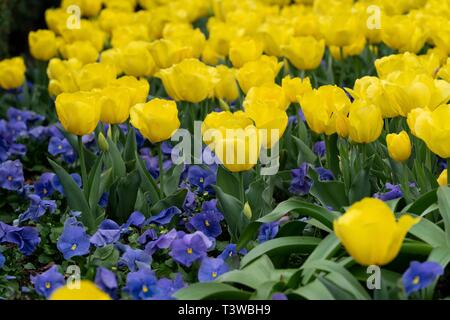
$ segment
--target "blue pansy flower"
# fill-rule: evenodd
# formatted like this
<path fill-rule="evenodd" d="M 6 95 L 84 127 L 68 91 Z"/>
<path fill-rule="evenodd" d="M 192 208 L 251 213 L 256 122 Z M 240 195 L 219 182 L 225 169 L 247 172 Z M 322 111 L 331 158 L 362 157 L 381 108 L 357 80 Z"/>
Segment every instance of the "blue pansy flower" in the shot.
<path fill-rule="evenodd" d="M 47 172 L 42 174 L 38 181 L 34 184 L 34 192 L 42 198 L 46 197 L 50 197 L 53 193 L 54 192 L 54 188 L 52 182 L 55 176 L 56 176 L 55 173 L 49 172 Z"/>
<path fill-rule="evenodd" d="M 131 295 L 133 299 L 138 300 L 144 300 L 152 298 L 157 290 L 157 279 L 154 272 L 148 268 L 143 268 L 137 271 L 130 272 L 127 276 L 125 291 Z"/>
<path fill-rule="evenodd" d="M 45 140 L 50 136 L 50 132 L 48 128 L 49 127 L 41 126 L 36 126 L 28 131 L 30 137 L 35 140 L 41 141 Z"/>
<path fill-rule="evenodd" d="M 11 243 L 16 245 L 21 253 L 28 256 L 32 254 L 41 240 L 38 232 L 35 228 L 31 227 L 17 227 L 8 225 L 0 221 L 0 243 Z"/>
<path fill-rule="evenodd" d="M 26 110 L 22 110 L 12 107 L 10 107 L 7 111 L 7 116 L 10 121 L 24 122 L 25 123 L 30 124 L 34 124 L 33 123 L 45 120 L 44 116 L 39 115 L 32 111 Z"/>
<path fill-rule="evenodd" d="M 48 147 L 48 151 L 51 155 L 55 156 L 62 155 L 64 161 L 68 162 L 69 163 L 73 163 L 76 159 L 76 155 L 72 147 L 69 142 L 65 138 L 61 138 L 56 136 L 54 136 L 50 138 L 50 139 Z"/>
<path fill-rule="evenodd" d="M 159 160 L 158 156 L 152 156 L 151 152 L 149 148 L 141 148 L 140 151 L 141 157 L 144 161 L 146 165 L 147 170 L 149 171 L 153 178 L 155 178 L 155 179 L 159 177 Z M 169 170 L 172 166 L 173 164 L 171 160 L 164 160 L 163 163 L 163 169 L 165 170 Z"/>
<path fill-rule="evenodd" d="M 145 246 L 145 252 L 146 252 L 150 255 L 151 255 L 159 249 L 165 249 L 169 248 L 172 244 L 173 241 L 179 238 L 179 233 L 174 229 L 172 229 L 168 232 L 163 234 L 158 238 L 155 240 L 148 242 Z M 140 238 L 142 242 L 144 238 Z"/>
<path fill-rule="evenodd" d="M 22 222 L 30 220 L 37 222 L 46 212 L 54 213 L 57 207 L 56 205 L 56 201 L 52 200 L 45 200 L 41 199 L 38 195 L 29 195 L 28 197 L 30 200 L 30 205 L 28 209 L 23 213 L 19 217 L 19 221 Z"/>
<path fill-rule="evenodd" d="M 155 230 L 153 229 L 148 229 L 136 240 L 142 245 L 146 245 L 148 242 L 156 240 L 158 238 Z"/>
<path fill-rule="evenodd" d="M 229 267 L 222 259 L 216 258 L 204 258 L 199 269 L 198 274 L 198 278 L 200 282 L 210 282 L 215 280 L 221 275 L 229 271 Z"/>
<path fill-rule="evenodd" d="M 109 194 L 108 192 L 104 192 L 100 198 L 98 203 L 101 208 L 105 209 L 107 206 L 109 199 Z"/>
<path fill-rule="evenodd" d="M 248 252 L 247 251 L 246 249 L 242 249 L 237 252 L 237 248 L 236 244 L 228 244 L 222 252 L 218 257 L 219 258 L 225 261 L 230 258 L 236 256 L 239 252 L 239 254 L 244 255 Z"/>
<path fill-rule="evenodd" d="M 213 200 L 204 202 L 202 206 L 202 211 L 191 218 L 189 223 L 197 230 L 203 232 L 206 236 L 215 238 L 220 235 L 222 231 L 220 223 L 224 218 L 222 213 L 218 210 L 216 206 L 217 200 Z"/>
<path fill-rule="evenodd" d="M 147 218 L 146 224 L 155 223 L 153 224 L 161 225 L 165 225 L 169 223 L 175 215 L 177 215 L 181 214 L 181 210 L 174 206 L 168 208 L 163 210 L 157 215 L 153 216 L 148 219 Z"/>
<path fill-rule="evenodd" d="M 403 197 L 403 193 L 400 186 L 398 185 L 394 185 L 388 182 L 385 186 L 386 190 L 388 190 L 388 191 L 384 193 L 380 192 L 373 195 L 374 197 L 384 201 L 388 201 L 396 199 L 401 198 Z"/>
<path fill-rule="evenodd" d="M 52 180 L 52 182 L 53 188 L 63 195 L 64 195 L 64 189 L 57 175 L 55 175 Z M 81 188 L 82 186 L 82 180 L 80 175 L 76 173 L 72 173 L 74 174 L 70 174 L 70 175 L 77 185 Z"/>
<path fill-rule="evenodd" d="M 133 249 L 128 246 L 127 246 L 125 251 L 118 263 L 119 266 L 127 266 L 129 270 L 134 272 L 140 268 L 149 266 L 152 260 L 150 255 L 146 252 L 142 250 L 138 249 Z"/>
<path fill-rule="evenodd" d="M 114 299 L 117 297 L 117 290 L 118 286 L 117 279 L 116 275 L 111 271 L 103 267 L 98 267 L 96 273 L 95 279 L 95 283 L 98 287 L 109 295 Z"/>
<path fill-rule="evenodd" d="M 187 189 L 187 192 L 186 197 L 183 204 L 183 209 L 186 211 L 191 212 L 195 211 L 195 210 L 197 206 L 196 201 L 196 197 L 195 193 Z"/>
<path fill-rule="evenodd" d="M 140 212 L 138 211 L 134 211 L 129 217 L 127 221 L 121 226 L 122 232 L 128 232 L 130 227 L 135 227 L 139 228 L 143 226 L 145 224 L 146 220 L 145 216 Z"/>
<path fill-rule="evenodd" d="M 320 158 L 324 157 L 326 154 L 326 146 L 324 141 L 319 141 L 315 143 L 313 147 L 313 152 Z"/>
<path fill-rule="evenodd" d="M 258 237 L 258 242 L 261 243 L 273 239 L 277 235 L 279 228 L 279 223 L 280 222 L 276 221 L 275 222 L 267 223 L 264 224 L 260 227 Z"/>
<path fill-rule="evenodd" d="M 151 298 L 154 300 L 171 300 L 175 299 L 173 296 L 173 294 L 182 288 L 186 286 L 180 274 L 177 274 L 175 278 L 176 279 L 161 278 L 163 279 L 158 280 L 157 285 L 157 289 L 155 295 Z"/>
<path fill-rule="evenodd" d="M 170 254 L 173 259 L 177 262 L 185 266 L 190 267 L 193 262 L 200 260 L 205 257 L 208 250 L 212 245 L 212 242 L 201 232 L 197 231 L 196 233 L 192 234 L 187 234 L 183 236 L 183 238 L 174 240 L 171 245 L 171 249 Z"/>
<path fill-rule="evenodd" d="M 33 284 L 36 291 L 39 295 L 43 296 L 48 299 L 53 292 L 55 290 L 61 287 L 65 284 L 65 279 L 63 275 L 59 272 L 57 267 L 58 266 L 54 265 L 45 272 L 39 275 L 35 276 L 31 276 L 31 283 Z"/>
<path fill-rule="evenodd" d="M 23 188 L 24 181 L 23 168 L 21 162 L 18 160 L 13 161 L 9 160 L 0 164 L 0 187 L 7 190 L 13 191 L 17 191 Z"/>
<path fill-rule="evenodd" d="M 321 167 L 318 167 L 314 169 L 319 176 L 319 180 L 322 181 L 333 181 L 335 178 L 333 173 L 329 170 L 325 168 Z"/>
<path fill-rule="evenodd" d="M 444 271 L 443 267 L 439 264 L 435 262 L 429 261 L 421 263 L 416 261 L 412 261 L 409 267 L 403 275 L 402 280 L 403 286 L 407 295 L 411 295 L 411 294 L 427 287 L 433 283 L 437 278 L 443 275 Z"/>
<path fill-rule="evenodd" d="M 205 193 L 209 194 L 213 194 L 215 190 L 211 187 L 216 183 L 216 173 L 208 169 L 204 169 L 198 166 L 192 166 L 188 168 L 188 173 L 187 177 L 188 181 L 191 185 L 196 187 L 196 191 L 200 194 L 204 194 Z"/>
<path fill-rule="evenodd" d="M 98 247 L 102 247 L 117 242 L 120 238 L 121 232 L 121 228 L 114 220 L 106 219 L 100 224 L 98 229 L 95 233 L 90 239 L 90 243 Z"/>
<path fill-rule="evenodd" d="M 289 189 L 290 192 L 296 195 L 305 195 L 309 193 L 312 186 L 313 181 L 309 176 L 308 178 L 308 173 L 309 167 L 307 163 L 303 163 L 300 167 L 301 168 L 291 170 L 291 174 L 292 178 L 291 183 Z"/>
<path fill-rule="evenodd" d="M 90 245 L 90 240 L 83 226 L 73 224 L 66 221 L 63 232 L 62 233 L 58 240 L 57 245 L 58 250 L 63 254 L 65 260 L 67 260 L 75 256 L 81 256 L 85 255 L 89 253 Z"/>

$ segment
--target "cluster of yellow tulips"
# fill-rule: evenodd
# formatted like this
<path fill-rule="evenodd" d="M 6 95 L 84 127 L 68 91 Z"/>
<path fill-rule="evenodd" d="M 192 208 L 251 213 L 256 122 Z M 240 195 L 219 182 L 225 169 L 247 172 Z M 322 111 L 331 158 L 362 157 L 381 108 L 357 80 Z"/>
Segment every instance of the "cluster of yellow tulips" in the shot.
<path fill-rule="evenodd" d="M 405 118 L 412 135 L 424 141 L 429 150 L 444 159 L 450 158 L 450 60 L 450 0 L 361 0 L 297 0 L 294 5 L 288 0 L 63 0 L 60 8 L 47 10 L 46 19 L 49 30 L 38 30 L 29 34 L 30 55 L 39 60 L 48 61 L 49 93 L 56 98 L 56 111 L 64 130 L 79 136 L 92 133 L 99 123 L 120 124 L 128 121 L 154 144 L 169 139 L 180 126 L 177 102 L 190 103 L 189 108 L 200 108 L 197 104 L 208 99 L 220 102 L 223 112 L 210 112 L 203 120 L 203 141 L 213 149 L 226 168 L 233 172 L 247 171 L 255 166 L 261 148 L 270 149 L 281 139 L 288 126 L 288 108 L 296 102 L 300 105 L 308 126 L 313 132 L 327 136 L 336 134 L 352 143 L 368 144 L 380 139 L 386 118 Z M 366 199 L 351 207 L 334 225 L 335 232 L 351 255 L 362 264 L 386 264 L 394 259 L 407 232 L 417 220 L 405 214 L 397 223 L 391 210 L 380 200 Z M 332 83 L 314 88 L 309 77 L 291 72 L 293 67 L 303 72 L 316 69 L 321 66 L 327 47 L 335 61 L 359 55 L 366 49 L 375 57 L 380 42 L 397 52 L 375 60 L 375 66 L 378 76 L 366 76 L 357 80 L 352 88 L 342 88 Z M 25 66 L 21 57 L 0 62 L 0 87 L 7 89 L 17 88 L 24 82 Z M 399 163 L 408 160 L 412 152 L 411 135 L 403 130 L 400 134 L 387 132 L 386 142 L 390 157 Z M 159 78 L 170 99 L 154 98 L 148 101 L 151 78 Z M 247 151 L 244 163 L 226 162 L 230 145 L 235 156 L 240 145 Z M 209 15 L 206 36 L 193 22 Z M 227 137 L 226 130 L 241 129 L 243 136 Z M 437 179 L 441 185 L 448 185 L 447 170 Z M 239 99 L 242 104 L 234 113 L 227 107 Z M 208 133 L 210 129 L 223 134 L 220 140 Z M 82 20 L 71 9 L 74 5 L 80 9 Z M 367 234 L 376 235 L 377 246 Z M 269 133 L 265 137 L 259 133 L 264 130 Z M 142 10 L 135 11 L 137 4 Z"/>

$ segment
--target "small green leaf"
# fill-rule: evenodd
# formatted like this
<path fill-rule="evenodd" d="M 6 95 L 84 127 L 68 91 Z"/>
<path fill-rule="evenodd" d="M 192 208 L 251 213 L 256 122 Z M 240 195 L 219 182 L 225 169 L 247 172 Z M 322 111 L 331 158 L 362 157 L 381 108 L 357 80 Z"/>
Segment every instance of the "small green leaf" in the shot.
<path fill-rule="evenodd" d="M 192 284 L 188 287 L 181 289 L 174 294 L 174 297 L 180 300 L 193 300 L 216 299 L 222 299 L 239 300 L 248 299 L 252 295 L 248 292 L 238 289 L 226 284 L 215 282 L 211 282 L 207 283 L 196 283 Z"/>

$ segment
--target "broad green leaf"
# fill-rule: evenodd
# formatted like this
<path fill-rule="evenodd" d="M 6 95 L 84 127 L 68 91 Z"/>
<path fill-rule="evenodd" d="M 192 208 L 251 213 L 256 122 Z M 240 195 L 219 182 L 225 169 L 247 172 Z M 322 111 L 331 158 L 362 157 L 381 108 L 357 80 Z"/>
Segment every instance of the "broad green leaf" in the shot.
<path fill-rule="evenodd" d="M 88 203 L 82 191 L 78 186 L 71 176 L 60 166 L 55 162 L 50 159 L 48 160 L 54 171 L 58 177 L 64 190 L 70 209 L 74 211 L 80 211 L 81 215 L 80 219 L 90 232 L 94 232 L 96 228 L 95 218 L 92 214 Z"/>
<path fill-rule="evenodd" d="M 160 200 L 160 195 L 159 188 L 156 183 L 155 181 L 146 168 L 145 164 L 137 152 L 135 152 L 136 165 L 141 177 L 141 188 L 143 189 L 144 193 L 148 193 L 152 205 L 156 204 Z"/>
<path fill-rule="evenodd" d="M 220 209 L 223 214 L 229 230 L 232 240 L 236 242 L 240 235 L 248 223 L 249 220 L 244 216 L 243 211 L 244 206 L 242 202 L 236 198 L 231 195 L 225 193 L 219 186 L 215 186 L 215 189 L 218 201 L 218 205 Z"/>
<path fill-rule="evenodd" d="M 333 296 L 325 285 L 321 282 L 317 280 L 315 280 L 305 286 L 304 286 L 292 291 L 292 293 L 300 296 L 308 300 L 335 300 L 334 296 Z"/>
<path fill-rule="evenodd" d="M 112 186 L 110 190 L 108 201 L 107 214 L 115 219 L 119 223 L 123 223 L 127 220 L 129 216 L 134 210 L 136 202 L 138 192 L 140 184 L 140 176 L 137 170 L 135 170 L 125 176 L 119 178 Z"/>
<path fill-rule="evenodd" d="M 437 203 L 437 190 L 433 190 L 423 195 L 413 203 L 402 210 L 402 212 L 406 212 L 418 215 L 420 215 L 425 211 L 432 205 L 436 203 Z"/>
<path fill-rule="evenodd" d="M 445 234 L 443 230 L 438 226 L 425 218 L 421 218 L 421 220 L 410 229 L 409 233 L 430 245 L 435 248 L 446 245 Z"/>
<path fill-rule="evenodd" d="M 311 189 L 310 194 L 317 198 L 321 202 L 323 206 L 327 207 L 331 207 L 335 210 L 340 210 L 345 207 L 349 205 L 344 183 L 339 181 L 320 181 L 318 174 L 314 170 L 310 170 L 309 173 L 314 182 Z"/>
<path fill-rule="evenodd" d="M 216 185 L 225 193 L 230 195 L 238 199 L 240 199 L 240 191 L 239 180 L 235 174 L 229 171 L 222 166 L 218 166 L 217 171 Z"/>
<path fill-rule="evenodd" d="M 316 238 L 312 237 L 285 237 L 281 238 L 278 238 L 267 241 L 257 246 L 249 252 L 243 258 L 241 262 L 241 268 L 243 268 L 250 263 L 261 256 L 264 255 L 272 256 L 289 255 L 293 253 L 309 253 L 313 251 L 317 246 L 320 242 L 321 239 Z"/>
<path fill-rule="evenodd" d="M 445 238 L 448 246 L 449 244 L 450 246 L 450 187 L 447 186 L 443 186 L 438 189 L 437 194 L 440 213 L 442 217 L 444 222 L 445 232 Z"/>
<path fill-rule="evenodd" d="M 124 160 L 123 160 L 119 150 L 118 149 L 116 144 L 108 137 L 107 140 L 109 145 L 109 149 L 108 153 L 112 162 L 113 174 L 115 180 L 119 178 L 124 177 L 126 174 L 126 166 Z"/>
<path fill-rule="evenodd" d="M 170 171 L 169 169 L 168 175 L 166 175 L 164 182 L 164 192 L 166 196 L 170 196 L 176 192 L 179 186 L 180 180 L 180 178 L 184 170 L 184 164 L 174 166 Z"/>
<path fill-rule="evenodd" d="M 173 206 L 180 208 L 182 208 L 186 198 L 187 190 L 188 189 L 181 189 L 176 192 L 170 196 L 157 202 L 156 204 L 151 207 L 150 212 L 151 215 L 155 215 L 161 212 L 161 211 Z"/>
<path fill-rule="evenodd" d="M 188 287 L 181 289 L 174 294 L 174 297 L 180 300 L 193 300 L 216 299 L 220 299 L 239 300 L 248 299 L 252 295 L 248 292 L 238 289 L 226 284 L 217 282 L 210 282 L 206 283 L 196 283 L 192 284 Z"/>

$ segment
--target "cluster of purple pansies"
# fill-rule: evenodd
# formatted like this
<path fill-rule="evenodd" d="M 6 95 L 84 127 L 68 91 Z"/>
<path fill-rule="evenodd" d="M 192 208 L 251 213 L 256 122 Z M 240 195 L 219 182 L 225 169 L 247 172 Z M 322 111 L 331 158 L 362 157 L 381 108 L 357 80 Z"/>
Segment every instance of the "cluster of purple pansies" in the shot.
<path fill-rule="evenodd" d="M 38 252 L 50 250 L 54 260 L 38 271 L 34 271 L 28 279 L 36 294 L 44 298 L 49 298 L 54 290 L 64 285 L 67 278 L 64 269 L 72 263 L 90 264 L 98 251 L 110 248 L 118 257 L 110 266 L 96 266 L 92 278 L 98 287 L 115 299 L 127 297 L 133 299 L 172 299 L 175 292 L 189 285 L 192 281 L 209 282 L 236 268 L 236 264 L 248 251 L 238 248 L 236 244 L 226 242 L 223 233 L 226 228 L 223 214 L 219 209 L 214 187 L 216 183 L 218 166 L 215 157 L 207 147 L 202 154 L 209 166 L 185 165 L 180 180 L 180 188 L 188 190 L 182 207 L 169 207 L 147 218 L 139 211 L 133 212 L 125 222 L 120 224 L 110 219 L 103 219 L 94 233 L 89 233 L 79 219 L 80 213 L 61 210 L 60 206 L 66 209 L 64 191 L 57 175 L 50 171 L 37 174 L 30 173 L 20 160 L 27 156 L 27 142 L 43 143 L 48 154 L 64 163 L 72 172 L 71 176 L 77 186 L 82 187 L 82 179 L 75 169 L 77 153 L 57 124 L 44 125 L 45 118 L 32 112 L 9 108 L 6 120 L 0 120 L 0 194 L 15 194 L 19 196 L 21 204 L 16 210 L 15 219 L 8 223 L 0 222 L 0 269 L 8 270 L 8 258 L 13 256 L 11 252 L 18 251 L 27 258 Z M 334 181 L 335 177 L 330 170 L 304 162 L 299 167 L 292 170 L 287 192 L 294 196 L 308 197 L 315 181 L 311 173 L 312 169 L 320 182 Z M 424 263 L 413 262 L 402 278 L 406 295 L 411 295 L 433 283 L 443 272 L 439 265 L 428 262 Z M 145 144 L 142 136 L 136 130 L 136 142 L 138 153 L 151 176 L 156 179 L 160 176 L 157 154 Z M 289 218 L 287 216 L 277 221 L 260 225 L 256 242 L 263 243 L 275 238 Z M 400 186 L 387 183 L 385 187 L 373 196 L 386 201 L 401 198 L 403 194 Z M 171 159 L 172 146 L 164 141 L 162 148 L 164 158 L 163 169 L 170 170 L 174 165 Z M 99 154 L 94 135 L 83 136 L 83 145 L 94 154 Z M 311 148 L 319 160 L 327 155 L 324 141 L 317 141 Z M 40 232 L 47 228 L 54 228 L 56 233 L 52 241 Z M 104 208 L 108 201 L 108 194 L 104 192 L 98 204 Z M 305 121 L 300 109 L 298 116 L 290 117 L 290 122 Z M 272 300 L 284 300 L 288 298 L 282 293 L 273 293 Z M 173 272 L 159 274 L 158 270 L 162 263 Z M 2 273 L 0 278 L 11 279 L 16 277 Z M 126 125 L 119 125 L 125 135 L 129 129 Z M 45 242 L 47 246 L 45 250 L 39 248 Z M 22 292 L 28 292 L 29 288 L 23 287 Z M 446 168 L 444 161 L 439 165 Z M 109 129 L 105 126 L 105 135 Z"/>

